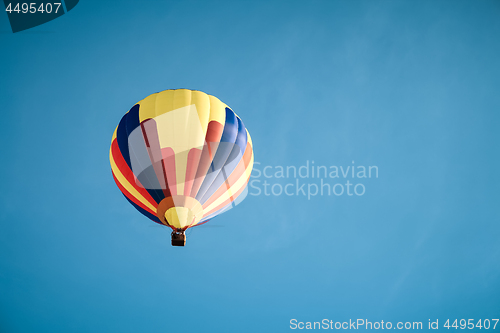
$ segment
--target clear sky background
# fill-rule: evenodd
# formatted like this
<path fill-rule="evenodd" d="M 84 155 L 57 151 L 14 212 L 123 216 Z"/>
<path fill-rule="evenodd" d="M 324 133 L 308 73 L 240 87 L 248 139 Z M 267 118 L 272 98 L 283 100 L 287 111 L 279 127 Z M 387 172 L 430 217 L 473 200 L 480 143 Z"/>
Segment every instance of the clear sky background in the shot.
<path fill-rule="evenodd" d="M 500 1 L 176 1 L 81 1 L 71 12 L 41 26 L 13 35 L 6 14 L 0 14 L 0 99 L 1 111 L 0 152 L 0 332 L 288 332 L 290 318 L 302 321 L 365 319 L 397 322 L 438 320 L 500 318 L 500 92 Z M 125 111 L 151 93 L 173 88 L 193 88 L 216 96 L 233 108 L 251 133 L 258 166 L 302 166 L 308 161 L 327 166 L 378 165 L 379 177 L 362 180 L 367 190 L 363 196 L 258 196 L 250 195 L 237 207 L 189 233 L 186 248 L 171 248 L 169 231 L 143 217 L 125 200 L 112 179 L 108 156 L 112 133 Z M 296 179 L 269 179 L 283 185 Z M 326 179 L 331 185 L 346 179 Z"/>

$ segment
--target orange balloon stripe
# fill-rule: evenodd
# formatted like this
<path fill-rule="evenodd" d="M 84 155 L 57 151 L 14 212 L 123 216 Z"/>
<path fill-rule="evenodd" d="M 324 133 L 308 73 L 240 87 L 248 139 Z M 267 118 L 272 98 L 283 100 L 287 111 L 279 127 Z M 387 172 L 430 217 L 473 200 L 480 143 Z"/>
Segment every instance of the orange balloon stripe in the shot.
<path fill-rule="evenodd" d="M 175 154 L 173 149 L 169 147 L 161 149 L 163 165 L 168 186 L 171 195 L 177 195 L 177 188 L 176 173 L 175 158 Z"/>
<path fill-rule="evenodd" d="M 191 191 L 192 187 L 196 174 L 200 159 L 203 151 L 197 148 L 192 148 L 188 154 L 186 172 L 184 190 L 184 195 L 190 196 Z"/>

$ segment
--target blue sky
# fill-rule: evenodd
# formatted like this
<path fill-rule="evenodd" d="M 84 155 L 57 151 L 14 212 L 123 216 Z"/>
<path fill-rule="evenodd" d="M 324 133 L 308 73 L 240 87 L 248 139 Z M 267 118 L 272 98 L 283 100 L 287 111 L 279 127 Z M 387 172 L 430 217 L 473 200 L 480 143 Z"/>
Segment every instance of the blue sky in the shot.
<path fill-rule="evenodd" d="M 6 14 L 0 15 L 1 66 L 0 73 L 0 102 L 2 106 L 0 221 L 0 332 L 290 332 L 289 321 L 351 320 L 418 321 L 461 319 L 500 318 L 499 112 L 500 108 L 500 1 L 441 1 L 122 1 L 81 1 L 70 13 L 36 28 L 12 34 Z M 122 115 L 135 103 L 151 93 L 172 88 L 197 89 L 221 98 L 241 117 L 252 136 L 257 166 L 302 166 L 308 161 L 327 166 L 377 165 L 380 177 L 361 180 L 367 189 L 363 196 L 249 196 L 239 206 L 189 233 L 186 248 L 171 248 L 169 232 L 146 219 L 127 202 L 112 180 L 108 157 L 111 136 Z M 283 186 L 296 179 L 269 179 Z M 319 179 L 299 179 L 307 183 L 318 183 Z M 345 179 L 325 179 L 332 184 Z"/>

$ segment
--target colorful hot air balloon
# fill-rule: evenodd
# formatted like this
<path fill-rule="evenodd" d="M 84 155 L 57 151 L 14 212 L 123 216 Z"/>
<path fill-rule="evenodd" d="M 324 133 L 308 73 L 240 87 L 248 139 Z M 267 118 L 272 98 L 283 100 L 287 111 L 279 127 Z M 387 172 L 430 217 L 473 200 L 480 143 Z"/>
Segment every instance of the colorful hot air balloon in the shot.
<path fill-rule="evenodd" d="M 130 203 L 141 213 L 155 222 L 172 228 L 172 245 L 184 246 L 185 242 L 185 229 L 202 224 L 233 206 L 236 198 L 244 193 L 250 176 L 253 164 L 253 150 L 250 136 L 240 118 L 225 104 L 215 97 L 199 91 L 181 89 L 164 91 L 150 95 L 133 106 L 122 118 L 113 135 L 110 151 L 110 160 L 113 176 L 118 187 Z"/>

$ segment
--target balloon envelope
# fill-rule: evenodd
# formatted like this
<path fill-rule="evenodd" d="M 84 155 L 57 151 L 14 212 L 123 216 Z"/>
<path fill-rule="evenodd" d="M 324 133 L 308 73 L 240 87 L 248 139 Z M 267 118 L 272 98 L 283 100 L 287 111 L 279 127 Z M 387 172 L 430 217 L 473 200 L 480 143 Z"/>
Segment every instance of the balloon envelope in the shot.
<path fill-rule="evenodd" d="M 238 197 L 243 198 L 246 193 L 246 187 L 253 167 L 253 150 L 250 136 L 240 118 L 225 104 L 215 97 L 199 91 L 182 89 L 164 91 L 150 95 L 133 106 L 122 118 L 113 135 L 110 151 L 110 160 L 113 176 L 117 185 L 129 202 L 140 212 L 155 222 L 169 226 L 174 230 L 185 229 L 205 222 L 232 207 Z"/>

